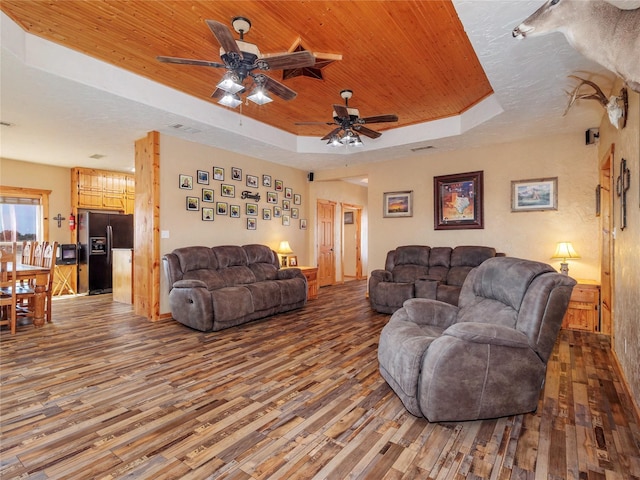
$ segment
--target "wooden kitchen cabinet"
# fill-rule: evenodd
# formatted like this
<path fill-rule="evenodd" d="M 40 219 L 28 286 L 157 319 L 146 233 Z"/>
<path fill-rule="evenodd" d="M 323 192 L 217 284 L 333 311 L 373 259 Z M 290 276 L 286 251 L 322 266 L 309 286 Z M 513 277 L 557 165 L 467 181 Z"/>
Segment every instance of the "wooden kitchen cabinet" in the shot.
<path fill-rule="evenodd" d="M 72 205 L 78 208 L 118 211 L 125 213 L 133 213 L 135 193 L 135 176 L 124 173 L 76 167 L 72 169 Z"/>
<path fill-rule="evenodd" d="M 578 280 L 578 284 L 574 287 L 566 314 L 563 320 L 562 328 L 592 332 L 600 332 L 599 318 L 600 304 L 600 286 L 596 281 L 582 280 Z"/>

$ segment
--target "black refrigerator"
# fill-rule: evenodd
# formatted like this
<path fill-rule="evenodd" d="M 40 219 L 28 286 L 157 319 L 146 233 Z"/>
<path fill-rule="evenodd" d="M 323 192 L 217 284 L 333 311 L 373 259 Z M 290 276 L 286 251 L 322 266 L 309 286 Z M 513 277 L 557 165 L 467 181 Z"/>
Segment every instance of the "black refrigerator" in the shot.
<path fill-rule="evenodd" d="M 112 248 L 133 249 L 133 215 L 127 214 L 93 212 L 79 210 L 78 215 L 78 293 L 99 294 L 112 292 Z"/>

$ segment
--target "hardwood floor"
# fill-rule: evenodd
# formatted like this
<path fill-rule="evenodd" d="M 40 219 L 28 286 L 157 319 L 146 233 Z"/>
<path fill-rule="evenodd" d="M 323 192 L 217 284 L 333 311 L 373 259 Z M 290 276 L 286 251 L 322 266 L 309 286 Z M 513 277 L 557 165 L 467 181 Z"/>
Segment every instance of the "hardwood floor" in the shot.
<path fill-rule="evenodd" d="M 219 332 L 203 334 L 169 320 L 153 323 L 133 315 L 131 306 L 112 302 L 110 295 L 55 300 L 53 307 L 54 323 L 37 330 L 31 325 L 19 327 L 17 335 L 1 332 L 1 414 L 0 477 L 43 479 L 197 479 L 346 479 L 640 479 L 640 431 L 632 413 L 630 400 L 610 359 L 608 337 L 562 330 L 549 365 L 547 380 L 537 413 L 475 422 L 432 424 L 409 414 L 378 373 L 376 351 L 379 332 L 390 316 L 372 312 L 365 297 L 364 280 L 320 289 L 319 297 L 301 310 Z"/>

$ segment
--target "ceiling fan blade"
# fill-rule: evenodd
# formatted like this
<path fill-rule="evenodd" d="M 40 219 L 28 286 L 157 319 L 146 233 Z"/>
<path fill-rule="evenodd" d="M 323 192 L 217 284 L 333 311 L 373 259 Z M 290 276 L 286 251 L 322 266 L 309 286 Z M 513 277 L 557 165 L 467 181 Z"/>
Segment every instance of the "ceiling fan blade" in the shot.
<path fill-rule="evenodd" d="M 259 62 L 261 69 L 268 70 L 291 69 L 309 67 L 315 65 L 315 57 L 310 51 L 299 51 L 297 52 L 262 57 Z"/>
<path fill-rule="evenodd" d="M 357 125 L 352 128 L 355 130 L 359 133 L 373 139 L 380 137 L 382 135 L 381 133 L 368 128 L 361 125 Z"/>
<path fill-rule="evenodd" d="M 333 110 L 339 118 L 349 118 L 349 113 L 347 107 L 346 107 L 342 105 L 334 104 L 333 106 Z"/>
<path fill-rule="evenodd" d="M 338 127 L 336 128 L 320 139 L 323 140 L 328 140 L 342 130 L 342 127 Z"/>
<path fill-rule="evenodd" d="M 381 115 L 361 118 L 358 122 L 365 123 L 374 123 L 395 122 L 399 121 L 397 115 L 389 114 L 387 115 Z"/>
<path fill-rule="evenodd" d="M 205 21 L 225 52 L 228 54 L 233 53 L 237 54 L 242 59 L 242 54 L 229 28 L 225 25 L 219 22 L 212 20 L 205 20 Z"/>
<path fill-rule="evenodd" d="M 334 122 L 296 122 L 295 125 L 334 125 Z"/>
<path fill-rule="evenodd" d="M 156 59 L 161 62 L 165 63 L 182 64 L 191 65 L 212 67 L 219 68 L 223 68 L 227 67 L 223 64 L 216 62 L 183 58 L 162 56 L 157 56 Z"/>
<path fill-rule="evenodd" d="M 294 99 L 297 95 L 297 93 L 288 87 L 277 81 L 265 75 L 260 74 L 253 76 L 257 84 L 262 85 L 265 89 L 287 101 Z"/>

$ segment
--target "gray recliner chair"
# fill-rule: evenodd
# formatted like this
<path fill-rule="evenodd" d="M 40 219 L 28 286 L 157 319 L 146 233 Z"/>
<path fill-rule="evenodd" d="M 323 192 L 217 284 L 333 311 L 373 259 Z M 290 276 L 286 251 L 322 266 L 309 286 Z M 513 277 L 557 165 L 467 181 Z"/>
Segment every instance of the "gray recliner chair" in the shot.
<path fill-rule="evenodd" d="M 540 391 L 544 381 L 547 363 L 562 323 L 575 281 L 543 263 L 508 257 L 496 257 L 487 260 L 469 273 L 464 282 L 457 306 L 435 300 L 418 298 L 407 300 L 402 308 L 395 312 L 381 333 L 378 352 L 380 373 L 412 414 L 433 421 L 459 421 L 501 417 L 534 411 L 537 407 Z"/>

